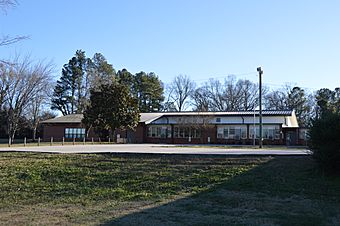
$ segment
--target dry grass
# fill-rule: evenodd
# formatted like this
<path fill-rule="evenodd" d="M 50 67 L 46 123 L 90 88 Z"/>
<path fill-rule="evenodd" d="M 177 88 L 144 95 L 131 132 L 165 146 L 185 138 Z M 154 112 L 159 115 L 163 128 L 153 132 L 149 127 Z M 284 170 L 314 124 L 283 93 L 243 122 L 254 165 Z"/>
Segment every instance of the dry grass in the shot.
<path fill-rule="evenodd" d="M 6 153 L 0 153 L 0 225 L 96 225 L 100 224 L 115 225 L 262 225 L 340 225 L 340 179 L 325 177 L 315 170 L 314 162 L 308 157 L 239 157 L 205 156 L 148 155 L 88 154 L 76 155 L 60 154 Z"/>

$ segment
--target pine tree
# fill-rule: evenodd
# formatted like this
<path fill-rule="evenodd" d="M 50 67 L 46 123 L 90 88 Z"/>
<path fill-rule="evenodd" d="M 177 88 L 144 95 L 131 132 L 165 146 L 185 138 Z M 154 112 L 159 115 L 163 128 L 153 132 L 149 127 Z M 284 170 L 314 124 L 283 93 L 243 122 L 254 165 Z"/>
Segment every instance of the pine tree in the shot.
<path fill-rule="evenodd" d="M 87 105 L 87 103 L 89 92 L 88 93 L 90 83 L 88 78 L 87 71 L 88 60 L 85 55 L 85 52 L 81 50 L 77 50 L 75 56 L 69 60 L 68 64 L 65 64 L 62 70 L 62 75 L 55 88 L 52 100 L 52 110 L 57 110 L 61 111 L 63 115 L 71 114 L 76 113 L 82 113 Z"/>

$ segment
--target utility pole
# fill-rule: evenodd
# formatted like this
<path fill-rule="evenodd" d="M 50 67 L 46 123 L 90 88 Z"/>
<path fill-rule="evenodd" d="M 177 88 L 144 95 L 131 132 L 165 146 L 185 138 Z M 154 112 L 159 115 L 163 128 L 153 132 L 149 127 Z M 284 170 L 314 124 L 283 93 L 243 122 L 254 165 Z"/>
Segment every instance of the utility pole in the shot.
<path fill-rule="evenodd" d="M 258 66 L 257 71 L 259 74 L 259 134 L 259 148 L 261 148 L 263 147 L 262 136 L 262 118 L 262 77 L 263 71 L 261 67 L 259 67 Z"/>

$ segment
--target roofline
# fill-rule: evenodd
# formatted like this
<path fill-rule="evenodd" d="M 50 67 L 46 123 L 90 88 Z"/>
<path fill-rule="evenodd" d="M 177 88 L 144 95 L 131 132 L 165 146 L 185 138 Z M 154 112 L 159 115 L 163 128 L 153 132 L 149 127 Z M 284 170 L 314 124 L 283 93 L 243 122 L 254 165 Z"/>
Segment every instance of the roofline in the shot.
<path fill-rule="evenodd" d="M 80 121 L 75 121 L 71 122 L 73 121 L 67 122 L 50 122 L 47 120 L 40 122 L 40 124 L 71 124 L 82 123 L 81 121 L 79 122 Z"/>
<path fill-rule="evenodd" d="M 177 112 L 149 112 L 152 113 L 158 113 L 162 115 L 160 116 L 173 116 L 180 115 L 178 116 L 185 115 L 218 115 L 225 116 L 223 115 L 231 116 L 236 115 L 234 116 L 247 115 L 254 115 L 259 115 L 260 112 L 257 110 L 255 111 L 230 111 L 226 112 L 220 111 L 197 112 L 193 111 Z M 290 116 L 294 114 L 295 113 L 294 110 L 274 110 L 276 111 L 270 110 L 264 110 L 263 112 L 262 110 L 262 115 L 271 116 L 279 116 L 277 115 L 284 116 Z M 145 114 L 149 114 L 147 113 L 142 113 Z"/>
<path fill-rule="evenodd" d="M 162 117 L 166 117 L 187 116 L 213 116 L 211 117 L 218 116 L 240 116 L 238 117 L 250 116 L 259 115 L 259 110 L 253 111 L 209 111 L 201 112 L 197 111 L 171 112 L 159 112 L 139 113 L 142 114 L 160 114 L 148 120 L 144 121 L 140 121 L 140 123 L 142 123 L 149 124 L 158 119 Z M 272 116 L 274 117 L 277 116 L 295 116 L 295 111 L 293 110 L 263 110 L 261 114 L 268 117 Z M 44 124 L 73 124 L 82 123 L 82 121 L 58 121 L 54 121 L 55 118 L 51 119 L 45 120 L 39 123 Z M 65 116 L 60 116 L 56 118 L 63 117 Z"/>

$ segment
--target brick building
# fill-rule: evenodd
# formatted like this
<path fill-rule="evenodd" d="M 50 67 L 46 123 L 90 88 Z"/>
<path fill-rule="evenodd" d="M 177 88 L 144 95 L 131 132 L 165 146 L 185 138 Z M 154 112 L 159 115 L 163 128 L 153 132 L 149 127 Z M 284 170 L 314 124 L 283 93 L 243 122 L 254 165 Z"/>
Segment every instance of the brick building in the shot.
<path fill-rule="evenodd" d="M 170 112 L 148 113 L 141 113 L 140 121 L 135 131 L 125 131 L 119 130 L 115 131 L 115 137 L 131 143 L 163 143 L 186 144 L 253 144 L 254 140 L 257 142 L 259 138 L 259 111 L 243 111 L 241 112 Z M 275 144 L 296 145 L 304 143 L 304 138 L 300 133 L 306 131 L 299 131 L 297 119 L 294 111 L 263 111 L 263 140 L 264 144 Z M 98 139 L 98 135 L 91 129 L 86 131 L 85 127 L 81 122 L 83 116 L 80 114 L 74 114 L 50 119 L 43 122 L 43 140 L 49 140 L 51 136 L 56 140 L 64 138 L 66 139 L 77 139 L 90 138 Z"/>

